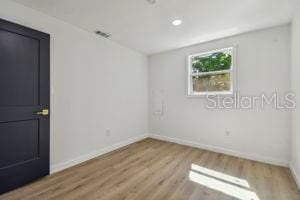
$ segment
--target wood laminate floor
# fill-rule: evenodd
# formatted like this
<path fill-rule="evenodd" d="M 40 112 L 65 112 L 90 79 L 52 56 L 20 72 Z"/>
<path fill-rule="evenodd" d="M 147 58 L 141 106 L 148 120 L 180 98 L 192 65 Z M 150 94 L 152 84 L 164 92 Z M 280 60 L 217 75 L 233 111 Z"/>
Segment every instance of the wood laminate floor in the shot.
<path fill-rule="evenodd" d="M 153 139 L 146 139 L 76 166 L 54 174 L 4 195 L 0 197 L 0 199 L 41 200 L 56 199 L 69 200 L 67 199 L 89 200 L 99 199 L 104 200 L 218 200 L 231 200 L 235 199 L 250 200 L 300 200 L 300 194 L 290 173 L 289 169 L 234 157 L 199 149 Z"/>

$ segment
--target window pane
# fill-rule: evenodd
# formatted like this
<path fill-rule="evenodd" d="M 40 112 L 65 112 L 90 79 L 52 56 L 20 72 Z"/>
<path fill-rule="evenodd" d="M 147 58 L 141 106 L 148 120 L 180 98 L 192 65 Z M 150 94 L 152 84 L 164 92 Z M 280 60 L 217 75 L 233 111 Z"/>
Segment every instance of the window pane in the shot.
<path fill-rule="evenodd" d="M 192 61 L 191 59 L 192 65 L 192 73 L 210 72 L 215 71 L 227 70 L 231 69 L 232 57 L 231 49 L 227 51 L 221 51 L 205 55 L 198 56 L 192 57 Z"/>
<path fill-rule="evenodd" d="M 202 92 L 220 92 L 222 91 L 227 92 L 225 91 L 230 91 L 231 88 L 230 83 L 230 78 L 231 74 L 229 73 L 225 73 L 223 74 L 213 74 L 201 76 L 196 76 L 192 77 L 193 88 L 193 92 L 199 93 Z"/>

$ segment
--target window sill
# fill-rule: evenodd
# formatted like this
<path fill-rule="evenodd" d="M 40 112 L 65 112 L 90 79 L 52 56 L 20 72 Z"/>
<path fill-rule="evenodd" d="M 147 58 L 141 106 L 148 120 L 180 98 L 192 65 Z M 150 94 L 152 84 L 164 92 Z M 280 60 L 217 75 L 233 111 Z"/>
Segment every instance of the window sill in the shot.
<path fill-rule="evenodd" d="M 232 92 L 204 92 L 206 93 L 201 93 L 187 94 L 186 97 L 189 98 L 204 98 L 208 96 L 234 96 L 234 93 Z"/>

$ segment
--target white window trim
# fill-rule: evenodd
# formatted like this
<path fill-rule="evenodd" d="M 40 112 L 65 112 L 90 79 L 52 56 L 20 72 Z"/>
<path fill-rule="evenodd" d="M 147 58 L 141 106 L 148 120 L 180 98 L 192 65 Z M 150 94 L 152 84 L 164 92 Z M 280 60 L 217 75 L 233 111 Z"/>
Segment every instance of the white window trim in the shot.
<path fill-rule="evenodd" d="M 201 97 L 211 95 L 233 95 L 236 87 L 236 51 L 237 47 L 236 45 L 230 47 L 217 49 L 203 52 L 204 53 L 192 54 L 187 56 L 187 91 L 186 96 L 189 97 Z M 231 51 L 232 53 L 232 62 L 231 69 L 227 70 L 218 71 L 212 72 L 194 73 L 190 72 L 192 71 L 191 59 L 192 57 L 201 56 L 205 56 L 219 51 Z M 199 93 L 193 92 L 192 85 L 192 77 L 195 76 L 213 74 L 221 74 L 225 72 L 229 72 L 230 74 L 230 84 L 231 86 L 230 91 L 208 92 L 201 92 Z"/>

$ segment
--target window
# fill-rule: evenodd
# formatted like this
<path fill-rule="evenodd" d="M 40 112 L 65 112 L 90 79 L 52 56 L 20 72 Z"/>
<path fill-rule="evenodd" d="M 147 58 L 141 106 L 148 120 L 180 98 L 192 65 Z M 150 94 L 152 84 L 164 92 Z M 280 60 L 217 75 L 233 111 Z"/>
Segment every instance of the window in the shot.
<path fill-rule="evenodd" d="M 232 94 L 234 86 L 234 47 L 229 48 L 221 49 L 189 56 L 188 59 L 188 96 L 214 95 L 217 94 Z"/>

